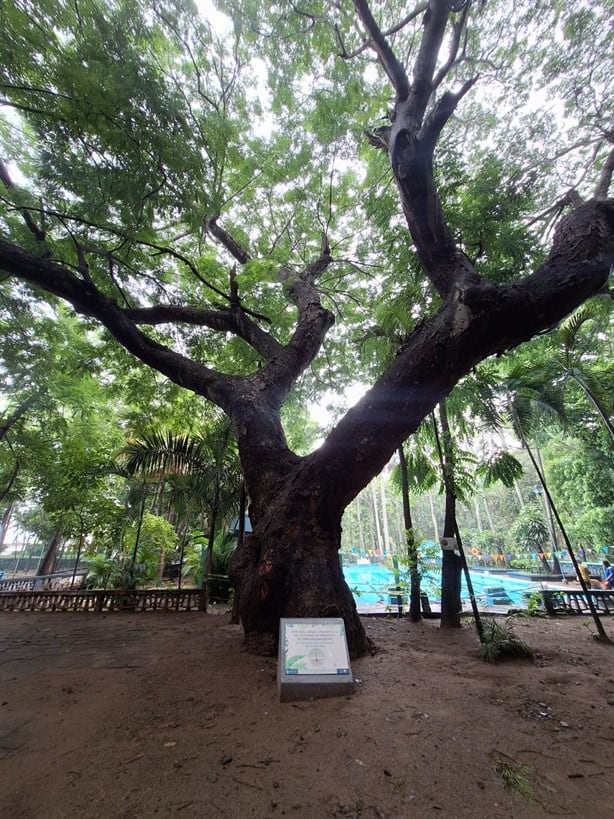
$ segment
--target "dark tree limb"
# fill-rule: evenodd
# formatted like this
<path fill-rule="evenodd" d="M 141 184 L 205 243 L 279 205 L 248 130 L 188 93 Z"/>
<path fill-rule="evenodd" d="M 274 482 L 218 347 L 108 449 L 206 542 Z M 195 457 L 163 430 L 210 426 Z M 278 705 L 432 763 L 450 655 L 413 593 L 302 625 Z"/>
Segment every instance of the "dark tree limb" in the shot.
<path fill-rule="evenodd" d="M 206 228 L 229 252 L 240 264 L 246 264 L 251 258 L 249 254 L 231 234 L 217 223 L 217 217 L 206 219 Z"/>
<path fill-rule="evenodd" d="M 0 269 L 67 301 L 81 314 L 98 319 L 124 347 L 143 362 L 165 374 L 176 383 L 193 391 L 220 405 L 231 384 L 231 379 L 158 343 L 139 330 L 135 322 L 111 299 L 99 292 L 91 283 L 75 277 L 63 266 L 48 259 L 36 257 L 0 238 Z"/>
<path fill-rule="evenodd" d="M 521 282 L 501 288 L 484 280 L 459 290 L 443 303 L 438 313 L 418 327 L 387 371 L 331 432 L 323 446 L 308 459 L 315 470 L 324 470 L 329 477 L 324 493 L 331 512 L 345 507 L 368 481 L 383 468 L 400 442 L 413 433 L 424 418 L 474 365 L 488 356 L 509 350 L 555 324 L 604 285 L 614 262 L 614 203 L 608 202 L 610 228 L 599 254 L 583 260 L 578 259 L 578 247 L 570 241 L 567 248 L 572 261 L 564 261 L 561 249 L 551 255 L 541 268 Z M 588 229 L 582 242 L 586 248 L 592 239 Z M 360 442 L 360 447 L 349 443 Z"/>
<path fill-rule="evenodd" d="M 606 159 L 602 168 L 598 184 L 595 190 L 595 198 L 605 200 L 608 196 L 608 192 L 611 185 L 612 179 L 614 172 L 614 148 L 612 148 Z"/>
<path fill-rule="evenodd" d="M 328 331 L 335 321 L 333 315 L 321 305 L 320 297 L 316 287 L 317 280 L 333 261 L 327 243 L 320 257 L 298 274 L 283 270 L 281 276 L 287 297 L 298 308 L 298 321 L 292 337 L 279 356 L 258 372 L 257 378 L 264 380 L 271 389 L 271 394 L 275 396 L 275 406 L 280 406 L 295 381 L 314 359 L 317 354 Z"/>
<path fill-rule="evenodd" d="M 280 354 L 282 347 L 272 336 L 264 331 L 248 318 L 240 307 L 234 309 L 206 310 L 176 305 L 159 305 L 157 306 L 124 310 L 125 315 L 136 323 L 141 324 L 155 325 L 169 323 L 183 323 L 208 327 L 216 331 L 233 333 L 244 340 L 266 359 L 269 360 Z"/>
<path fill-rule="evenodd" d="M 443 81 L 457 61 L 462 36 L 466 29 L 466 23 L 469 10 L 471 3 L 466 3 L 462 9 L 460 19 L 453 21 L 453 34 L 452 41 L 446 61 L 437 73 L 432 82 L 433 89 L 437 89 Z"/>
<path fill-rule="evenodd" d="M 354 6 L 361 21 L 370 39 L 370 44 L 376 53 L 396 93 L 397 101 L 407 99 L 410 91 L 408 76 L 403 66 L 397 58 L 375 20 L 367 2 L 363 0 L 353 0 Z"/>
<path fill-rule="evenodd" d="M 423 22 L 424 30 L 413 71 L 411 87 L 407 84 L 407 76 L 375 22 L 366 3 L 355 0 L 355 6 L 377 54 L 397 93 L 391 127 L 369 135 L 369 140 L 377 147 L 387 146 L 392 169 L 398 186 L 402 206 L 413 241 L 426 274 L 442 298 L 447 298 L 460 281 L 476 281 L 478 277 L 469 259 L 457 248 L 445 219 L 433 175 L 433 153 L 438 136 L 460 100 L 473 86 L 475 79 L 468 80 L 456 94 L 447 91 L 434 106 L 429 116 L 424 119 L 435 88 L 433 79 L 439 52 L 443 42 L 450 11 L 445 0 L 430 0 Z M 465 20 L 464 14 L 455 31 L 458 39 Z M 453 60 L 458 48 L 453 41 L 451 54 Z"/>
<path fill-rule="evenodd" d="M 443 94 L 437 102 L 427 117 L 422 130 L 422 138 L 426 148 L 434 151 L 437 140 L 446 123 L 449 121 L 461 99 L 471 90 L 479 78 L 476 76 L 466 81 L 458 92 L 454 93 L 448 91 Z"/>
<path fill-rule="evenodd" d="M 423 2 L 417 6 L 401 20 L 396 24 L 381 32 L 383 37 L 386 38 L 400 31 L 411 22 L 426 11 L 428 7 L 428 2 Z M 335 26 L 335 31 L 341 50 L 340 56 L 344 59 L 352 59 L 358 56 L 372 45 L 372 39 L 367 40 L 350 52 L 347 51 L 342 41 L 340 33 L 337 26 Z"/>
<path fill-rule="evenodd" d="M 433 77 L 440 49 L 443 41 L 450 12 L 445 0 L 430 0 L 428 10 L 424 18 L 424 30 L 415 64 L 412 78 L 411 101 L 411 116 L 414 123 L 421 121 L 429 103 L 434 87 Z"/>
<path fill-rule="evenodd" d="M 11 428 L 39 399 L 43 392 L 43 390 L 37 390 L 21 403 L 0 425 L 0 441 L 4 438 Z"/>

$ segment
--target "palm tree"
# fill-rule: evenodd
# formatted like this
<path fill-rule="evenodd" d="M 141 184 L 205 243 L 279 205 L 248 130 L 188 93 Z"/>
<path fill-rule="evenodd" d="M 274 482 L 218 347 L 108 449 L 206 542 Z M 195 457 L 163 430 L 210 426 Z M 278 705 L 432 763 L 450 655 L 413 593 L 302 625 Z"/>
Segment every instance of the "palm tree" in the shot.
<path fill-rule="evenodd" d="M 559 518 L 546 481 L 537 443 L 529 444 L 529 440 L 544 418 L 553 419 L 564 425 L 566 421 L 566 417 L 562 385 L 549 383 L 543 379 L 543 370 L 523 365 L 522 361 L 516 360 L 509 370 L 503 386 L 508 418 L 515 433 L 530 459 L 546 499 L 547 517 L 552 549 L 552 569 L 555 574 L 562 574 L 558 554 L 559 550 L 556 534 L 551 514 Z M 566 534 L 561 530 L 566 541 Z M 548 572 L 550 567 L 545 562 Z"/>
<path fill-rule="evenodd" d="M 614 437 L 612 397 L 612 349 L 607 339 L 611 338 L 609 313 L 611 306 L 607 304 L 608 311 L 605 315 L 600 302 L 594 298 L 578 310 L 547 337 L 546 360 L 546 370 L 562 378 L 564 383 L 569 381 L 575 384 L 590 403 L 610 435 Z"/>
<path fill-rule="evenodd" d="M 170 505 L 197 508 L 201 523 L 208 519 L 208 537 L 207 550 L 203 552 L 200 572 L 204 588 L 211 569 L 213 547 L 217 533 L 220 517 L 237 505 L 242 481 L 242 477 L 230 424 L 224 417 L 216 420 L 199 435 L 176 434 L 169 431 L 149 433 L 128 442 L 120 453 L 119 462 L 128 475 L 138 475 L 157 481 L 159 495 L 161 499 L 165 484 L 171 489 L 166 495 Z"/>

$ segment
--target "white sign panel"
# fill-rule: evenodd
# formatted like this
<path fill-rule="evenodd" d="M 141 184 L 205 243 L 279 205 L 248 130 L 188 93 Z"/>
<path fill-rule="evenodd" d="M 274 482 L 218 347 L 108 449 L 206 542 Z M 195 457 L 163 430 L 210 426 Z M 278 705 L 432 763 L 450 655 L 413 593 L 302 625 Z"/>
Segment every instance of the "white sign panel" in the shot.
<path fill-rule="evenodd" d="M 308 622 L 286 621 L 284 630 L 283 661 L 283 670 L 286 675 L 329 675 L 350 676 L 350 666 L 343 620 L 332 619 Z"/>

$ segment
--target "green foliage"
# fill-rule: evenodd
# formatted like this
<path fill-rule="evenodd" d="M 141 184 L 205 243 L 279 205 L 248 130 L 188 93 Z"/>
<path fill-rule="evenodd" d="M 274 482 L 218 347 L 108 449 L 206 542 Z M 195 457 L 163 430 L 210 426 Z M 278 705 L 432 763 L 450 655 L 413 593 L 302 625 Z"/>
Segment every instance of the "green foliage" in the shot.
<path fill-rule="evenodd" d="M 178 546 L 178 537 L 172 525 L 167 520 L 149 512 L 144 512 L 142 521 L 135 520 L 129 526 L 124 535 L 124 548 L 127 554 L 132 554 L 138 537 L 137 558 L 135 562 L 139 567 L 139 581 L 144 582 L 150 582 L 161 579 L 165 555 L 173 554 Z"/>
<path fill-rule="evenodd" d="M 133 590 L 149 581 L 147 564 L 135 563 L 134 565 L 121 559 L 119 555 L 114 556 L 94 555 L 89 561 L 88 572 L 85 579 L 86 587 L 92 589 L 120 589 Z"/>
<path fill-rule="evenodd" d="M 230 559 L 236 547 L 236 539 L 227 535 L 222 535 L 215 541 L 211 555 L 211 572 L 207 582 L 208 600 L 215 600 L 228 601 L 233 595 L 227 578 Z M 198 587 L 202 586 L 203 579 L 204 557 L 208 544 L 208 539 L 202 532 L 194 531 L 189 535 L 184 554 L 183 577 L 192 579 Z"/>
<path fill-rule="evenodd" d="M 548 539 L 549 535 L 548 527 L 544 521 L 541 511 L 534 506 L 525 506 L 514 522 L 511 529 L 511 535 L 514 540 L 523 550 L 535 552 L 541 552 Z"/>
<path fill-rule="evenodd" d="M 530 646 L 518 638 L 513 632 L 509 623 L 501 625 L 493 619 L 487 619 L 482 620 L 483 630 L 483 638 L 478 651 L 478 657 L 490 663 L 497 663 L 502 660 L 518 658 L 533 659 L 534 653 Z"/>
<path fill-rule="evenodd" d="M 523 467 L 516 457 L 505 451 L 499 451 L 494 453 L 491 457 L 479 464 L 477 471 L 483 478 L 486 489 L 498 481 L 508 488 L 513 487 L 515 481 L 519 479 L 523 472 Z"/>
<path fill-rule="evenodd" d="M 297 11 L 296 4 L 227 0 L 216 5 L 227 15 L 222 32 L 190 1 L 9 0 L 0 7 L 0 103 L 11 114 L 0 121 L 0 153 L 17 183 L 0 188 L 0 232 L 26 249 L 42 250 L 22 217 L 27 212 L 46 233 L 44 253 L 90 278 L 105 295 L 124 307 L 166 303 L 202 308 L 228 307 L 229 255 L 212 240 L 208 219 L 219 216 L 252 257 L 235 275 L 243 305 L 266 317 L 260 323 L 283 343 L 290 338 L 295 314 L 279 281 L 279 269 L 299 270 L 319 252 L 323 228 L 329 236 L 335 261 L 318 283 L 324 302 L 337 319 L 322 352 L 286 403 L 283 418 L 289 445 L 304 455 L 318 437 L 305 406 L 320 391 L 375 377 L 389 363 L 418 323 L 440 304 L 425 283 L 401 214 L 386 155 L 367 144 L 363 133 L 388 123 L 389 89 L 363 42 L 352 5 L 316 3 Z M 92 535 L 94 549 L 116 543 L 129 490 L 103 468 L 127 437 L 135 440 L 123 467 L 153 485 L 183 527 L 204 526 L 214 507 L 227 513 L 235 499 L 239 478 L 233 445 L 220 449 L 217 424 L 202 423 L 199 400 L 118 354 L 89 318 L 71 319 L 51 296 L 38 308 L 20 284 L 0 281 L 0 378 L 5 418 L 34 396 L 36 402 L 11 430 L 0 449 L 0 490 L 11 482 L 11 497 L 40 509 L 39 526 L 59 526 L 68 536 Z M 446 128 L 436 157 L 436 175 L 452 235 L 480 272 L 497 282 L 509 282 L 536 264 L 543 252 L 541 237 L 526 225 L 545 199 L 580 180 L 583 194 L 603 168 L 612 116 L 611 36 L 611 2 L 598 0 L 583 8 L 505 0 L 494 5 L 469 4 L 462 60 L 455 61 L 440 90 L 455 90 L 487 65 L 487 80 L 458 105 L 455 127 Z M 459 499 L 499 481 L 510 487 L 521 476 L 518 462 L 498 445 L 476 455 L 475 440 L 485 425 L 498 426 L 503 410 L 493 395 L 502 380 L 511 420 L 518 433 L 550 435 L 555 419 L 569 420 L 583 444 L 571 453 L 550 452 L 554 486 L 572 512 L 576 536 L 594 543 L 612 538 L 612 476 L 602 439 L 588 439 L 597 417 L 612 416 L 613 377 L 610 318 L 604 301 L 593 303 L 522 353 L 507 357 L 507 373 L 489 365 L 469 374 L 447 399 L 454 450 L 453 481 Z M 255 372 L 262 359 L 241 340 L 199 325 L 143 327 L 150 337 L 228 374 Z M 419 447 L 408 453 L 413 496 L 441 485 L 435 449 L 425 423 Z M 415 54 L 423 22 L 418 16 L 393 36 L 398 54 Z M 536 111 L 532 98 L 564 103 L 567 114 L 561 132 L 548 110 Z M 384 27 L 405 16 L 403 3 L 373 4 Z M 595 167 L 585 171 L 586 157 L 595 157 Z"/>
<path fill-rule="evenodd" d="M 544 608 L 542 595 L 537 592 L 534 592 L 529 595 L 526 601 L 526 611 L 529 617 L 534 617 L 544 616 L 545 612 Z"/>

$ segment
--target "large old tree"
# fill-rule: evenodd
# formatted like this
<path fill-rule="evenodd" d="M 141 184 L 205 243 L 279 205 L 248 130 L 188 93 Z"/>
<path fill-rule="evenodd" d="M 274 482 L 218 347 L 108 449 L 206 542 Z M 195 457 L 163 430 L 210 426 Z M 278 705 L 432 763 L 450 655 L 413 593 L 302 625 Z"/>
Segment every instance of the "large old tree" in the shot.
<path fill-rule="evenodd" d="M 252 650 L 273 649 L 280 616 L 343 616 L 353 656 L 365 652 L 368 642 L 338 563 L 342 512 L 428 414 L 477 363 L 545 331 L 605 285 L 614 257 L 614 204 L 607 198 L 613 164 L 611 106 L 594 47 L 582 49 L 582 39 L 599 39 L 600 20 L 550 4 L 425 0 L 410 10 L 401 3 L 358 0 L 222 4 L 217 33 L 187 2 L 131 0 L 10 0 L 3 4 L 0 85 L 4 117 L 2 128 L 0 268 L 6 276 L 2 287 L 30 298 L 68 301 L 90 329 L 98 323 L 134 357 L 224 410 L 237 436 L 254 530 L 232 567 L 242 623 Z M 331 358 L 350 355 L 349 335 L 369 322 L 369 309 L 381 293 L 401 292 L 413 293 L 413 329 L 400 341 L 395 359 L 313 453 L 301 457 L 289 448 L 282 424 L 282 408 L 313 373 L 341 379 L 344 367 Z M 501 171 L 500 205 L 522 184 L 543 186 L 533 202 L 551 215 L 545 197 L 553 196 L 560 217 L 549 247 L 532 270 L 510 250 L 505 274 L 484 276 L 489 249 L 452 228 L 448 213 L 463 202 L 450 178 L 468 178 L 481 159 L 504 149 L 515 172 Z M 580 136 L 543 150 L 552 132 L 537 106 L 521 119 L 532 75 L 571 102 L 565 114 Z M 578 176 L 584 187 L 565 195 L 545 173 L 559 161 L 567 174 L 579 171 L 574 149 L 593 162 Z M 497 235 L 498 204 L 488 216 L 491 237 Z M 548 31 L 555 32 L 550 53 L 544 44 Z M 497 125 L 497 103 L 507 121 Z M 396 212 L 388 203 L 396 186 Z"/>

